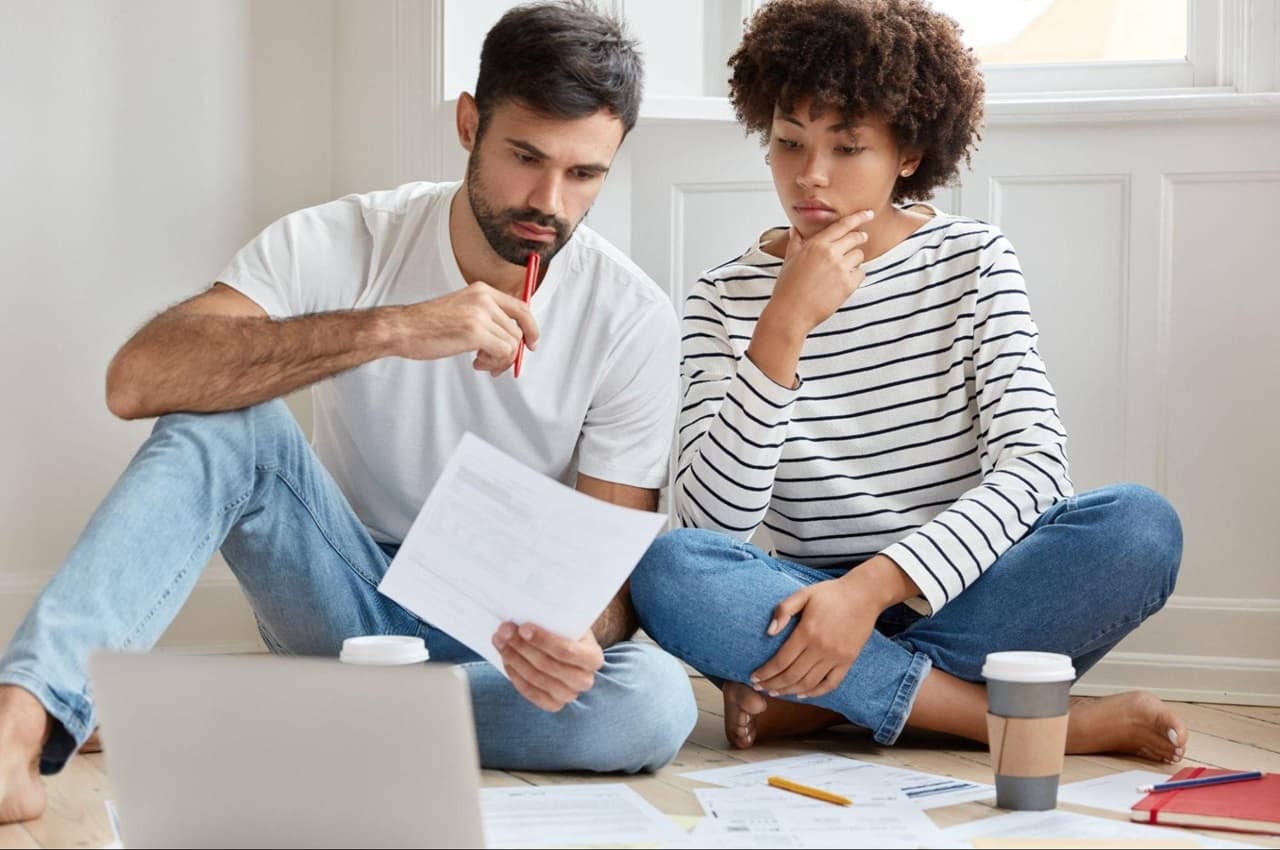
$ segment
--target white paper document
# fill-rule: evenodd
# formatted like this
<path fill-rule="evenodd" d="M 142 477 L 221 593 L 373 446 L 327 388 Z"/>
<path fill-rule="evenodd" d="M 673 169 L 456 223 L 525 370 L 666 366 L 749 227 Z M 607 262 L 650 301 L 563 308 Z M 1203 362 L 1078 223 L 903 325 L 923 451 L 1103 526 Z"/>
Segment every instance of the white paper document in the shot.
<path fill-rule="evenodd" d="M 671 850 L 706 850 L 722 848 L 736 850 L 744 848 L 796 848 L 803 850 L 814 848 L 881 846 L 876 844 L 861 845 L 854 843 L 848 838 L 834 838 L 829 834 L 808 831 L 788 832 L 779 832 L 757 829 L 745 829 L 735 826 L 727 827 L 711 820 L 705 820 L 690 832 L 686 839 L 664 845 Z"/>
<path fill-rule="evenodd" d="M 1017 812 L 989 818 L 943 830 L 947 838 L 968 841 L 979 838 L 1052 839 L 1097 839 L 1148 840 L 1175 842 L 1196 841 L 1202 848 L 1244 848 L 1258 846 L 1204 835 L 1184 830 L 1147 826 L 1128 821 L 1102 818 L 1061 810 L 1042 812 Z"/>
<path fill-rule="evenodd" d="M 119 822 L 118 811 L 113 800 L 104 800 L 104 806 L 106 811 L 107 817 L 113 836 L 113 840 L 104 846 L 103 850 L 123 850 L 124 846 L 122 841 Z"/>
<path fill-rule="evenodd" d="M 848 847 L 913 848 L 943 840 L 942 833 L 922 810 L 894 787 L 862 788 L 853 791 L 851 807 L 839 806 L 769 787 L 698 788 L 695 793 L 706 814 L 698 836 L 709 840 L 730 839 L 728 846 L 769 846 L 821 848 Z"/>
<path fill-rule="evenodd" d="M 621 783 L 542 786 L 522 788 L 486 788 L 481 791 L 487 846 L 491 848 L 524 848 L 596 845 L 661 845 L 682 840 L 685 835 L 673 822 L 632 789 Z"/>
<path fill-rule="evenodd" d="M 1163 782 L 1169 779 L 1169 775 L 1150 771 L 1132 770 L 1059 786 L 1058 803 L 1068 803 L 1122 813 L 1128 815 L 1133 805 L 1145 797 L 1145 793 L 1135 790 L 1138 786 Z"/>
<path fill-rule="evenodd" d="M 664 515 L 619 507 L 578 492 L 528 468 L 469 432 L 464 436 L 432 490 L 380 584 L 379 591 L 435 627 L 447 633 L 503 670 L 500 656 L 490 641 L 502 622 L 532 623 L 565 637 L 576 638 L 584 634 L 614 596 L 668 518 Z"/>
<path fill-rule="evenodd" d="M 948 777 L 880 765 L 836 755 L 818 753 L 682 774 L 688 778 L 723 786 L 765 786 L 769 776 L 776 775 L 804 784 L 847 796 L 859 787 L 878 786 L 898 789 L 923 810 L 994 797 L 994 787 Z"/>

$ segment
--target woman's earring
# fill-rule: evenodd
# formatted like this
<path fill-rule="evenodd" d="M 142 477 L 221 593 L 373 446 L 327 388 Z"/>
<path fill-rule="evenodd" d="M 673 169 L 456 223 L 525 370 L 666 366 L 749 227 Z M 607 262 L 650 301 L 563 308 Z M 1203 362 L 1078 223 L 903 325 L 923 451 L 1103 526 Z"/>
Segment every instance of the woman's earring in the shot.
<path fill-rule="evenodd" d="M 764 157 L 764 160 L 766 164 L 767 165 L 771 164 L 771 155 L 767 152 Z"/>
<path fill-rule="evenodd" d="M 913 172 L 909 169 L 904 169 L 901 173 L 902 178 L 903 177 L 909 177 L 912 173 Z"/>

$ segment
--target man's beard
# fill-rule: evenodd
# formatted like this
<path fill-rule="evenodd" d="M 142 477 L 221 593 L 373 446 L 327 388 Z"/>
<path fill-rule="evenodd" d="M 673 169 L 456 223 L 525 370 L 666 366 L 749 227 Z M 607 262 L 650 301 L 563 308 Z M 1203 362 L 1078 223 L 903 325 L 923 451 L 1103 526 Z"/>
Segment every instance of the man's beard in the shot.
<path fill-rule="evenodd" d="M 544 214 L 533 208 L 511 208 L 496 210 L 486 199 L 486 187 L 480 176 L 478 153 L 473 152 L 468 161 L 467 176 L 468 199 L 475 219 L 492 250 L 505 261 L 517 265 L 524 266 L 531 251 L 539 254 L 544 267 L 564 246 L 575 232 L 577 224 L 571 225 L 564 219 Z M 551 243 L 525 239 L 513 234 L 510 226 L 517 222 L 554 229 L 555 237 Z"/>

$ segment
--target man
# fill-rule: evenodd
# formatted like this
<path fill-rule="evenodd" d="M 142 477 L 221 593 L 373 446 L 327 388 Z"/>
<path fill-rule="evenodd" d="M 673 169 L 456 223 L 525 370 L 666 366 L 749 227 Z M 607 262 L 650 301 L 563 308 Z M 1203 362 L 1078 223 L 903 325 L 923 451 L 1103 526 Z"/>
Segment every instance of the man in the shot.
<path fill-rule="evenodd" d="M 641 86 L 641 59 L 617 24 L 580 5 L 542 4 L 511 10 L 486 36 L 475 96 L 462 95 L 457 110 L 458 139 L 471 156 L 461 184 L 417 184 L 342 200 L 287 215 L 243 248 L 209 290 L 159 315 L 123 346 L 107 372 L 107 405 L 122 418 L 161 418 L 25 620 L 0 664 L 0 820 L 36 818 L 45 806 L 39 772 L 57 772 L 92 732 L 96 720 L 84 666 L 93 648 L 149 648 L 177 613 L 214 550 L 220 550 L 249 598 L 268 648 L 283 653 L 336 656 L 344 637 L 362 634 L 420 634 L 435 660 L 464 663 L 469 674 L 482 764 L 506 769 L 652 770 L 672 759 L 696 719 L 691 690 L 679 664 L 650 645 L 628 642 L 636 627 L 625 586 L 586 636 L 557 636 L 531 624 L 506 624 L 493 636 L 511 680 L 464 647 L 376 592 L 376 586 L 453 447 L 468 429 L 539 470 L 610 502 L 653 511 L 665 473 L 676 403 L 677 326 L 671 304 L 651 280 L 580 222 L 599 192 L 614 155 L 637 117 Z M 315 451 L 278 397 L 314 383 Z M 539 253 L 545 273 L 529 307 L 519 298 L 527 253 Z M 518 382 L 510 370 L 522 336 L 529 347 Z"/>

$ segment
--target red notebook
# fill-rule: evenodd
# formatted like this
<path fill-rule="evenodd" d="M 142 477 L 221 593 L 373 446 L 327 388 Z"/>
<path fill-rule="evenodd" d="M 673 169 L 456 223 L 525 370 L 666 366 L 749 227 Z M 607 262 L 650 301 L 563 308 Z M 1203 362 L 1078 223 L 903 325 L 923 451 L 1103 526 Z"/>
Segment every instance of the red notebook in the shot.
<path fill-rule="evenodd" d="M 1280 774 L 1267 773 L 1260 779 L 1149 794 L 1131 810 L 1131 820 L 1142 823 L 1158 824 L 1259 833 L 1280 834 Z M 1169 781 L 1207 777 L 1236 771 L 1199 767 L 1181 769 Z"/>

